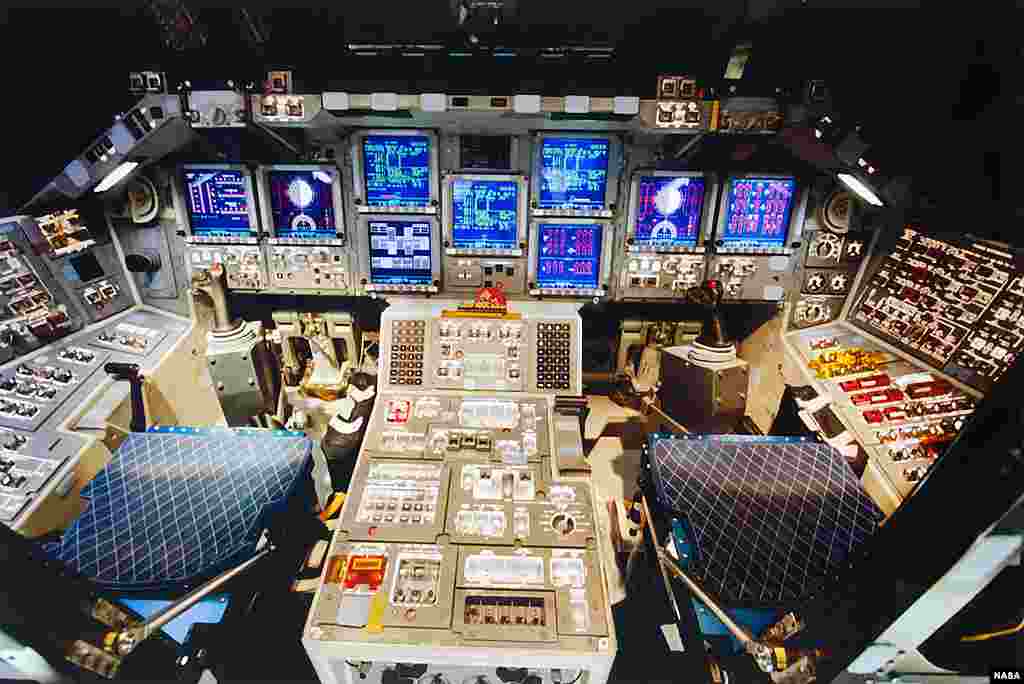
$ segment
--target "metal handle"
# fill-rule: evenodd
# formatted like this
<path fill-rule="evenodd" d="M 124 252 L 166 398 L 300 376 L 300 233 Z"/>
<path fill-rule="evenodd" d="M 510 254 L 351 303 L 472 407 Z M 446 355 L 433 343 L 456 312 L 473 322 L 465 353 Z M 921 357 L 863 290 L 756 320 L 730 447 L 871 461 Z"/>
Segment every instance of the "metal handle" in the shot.
<path fill-rule="evenodd" d="M 693 595 L 705 605 L 743 646 L 747 653 L 753 657 L 758 666 L 763 672 L 770 673 L 775 670 L 771 649 L 758 641 L 744 628 L 733 620 L 713 596 L 706 591 L 699 583 L 682 570 L 674 560 L 662 549 L 655 544 L 660 566 L 682 581 Z"/>
<path fill-rule="evenodd" d="M 237 566 L 226 571 L 190 592 L 140 624 L 120 632 L 109 634 L 107 638 L 108 647 L 112 646 L 116 653 L 123 657 L 131 653 L 139 644 L 165 625 L 189 609 L 202 599 L 264 558 L 273 551 L 274 547 L 268 546 Z"/>

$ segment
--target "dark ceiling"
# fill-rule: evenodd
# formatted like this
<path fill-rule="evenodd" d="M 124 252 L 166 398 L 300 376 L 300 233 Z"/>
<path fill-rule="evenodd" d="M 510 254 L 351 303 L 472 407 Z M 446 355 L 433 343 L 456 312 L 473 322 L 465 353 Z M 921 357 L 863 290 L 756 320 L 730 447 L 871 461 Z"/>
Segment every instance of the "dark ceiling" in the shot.
<path fill-rule="evenodd" d="M 832 87 L 837 110 L 846 121 L 860 121 L 883 171 L 913 175 L 917 186 L 952 211 L 1020 200 L 1009 196 L 1004 135 L 1011 130 L 1016 101 L 1009 74 L 1018 74 L 1022 53 L 1005 26 L 1021 25 L 1018 14 L 942 13 L 913 9 L 918 3 L 896 2 L 859 3 L 857 11 L 831 0 L 760 0 L 595 2 L 591 0 L 517 0 L 507 20 L 495 30 L 481 34 L 482 43 L 535 47 L 569 44 L 611 44 L 620 55 L 612 67 L 539 68 L 532 63 L 500 67 L 491 61 L 456 65 L 419 60 L 399 62 L 346 56 L 346 43 L 414 41 L 465 42 L 454 21 L 450 0 L 385 1 L 249 10 L 248 15 L 202 2 L 186 2 L 208 34 L 207 47 L 175 53 L 163 47 L 161 35 L 144 2 L 116 8 L 65 9 L 40 0 L 29 7 L 0 9 L 0 50 L 4 51 L 8 156 L 0 186 L 0 209 L 20 206 L 132 101 L 125 93 L 127 71 L 156 65 L 176 76 L 220 78 L 258 76 L 266 66 L 288 66 L 314 90 L 383 82 L 418 87 L 448 83 L 450 90 L 498 90 L 509 84 L 600 88 L 651 95 L 657 71 L 693 73 L 704 79 L 719 79 L 733 44 L 751 39 L 755 49 L 743 81 L 757 85 L 798 83 L 808 78 L 825 78 Z"/>

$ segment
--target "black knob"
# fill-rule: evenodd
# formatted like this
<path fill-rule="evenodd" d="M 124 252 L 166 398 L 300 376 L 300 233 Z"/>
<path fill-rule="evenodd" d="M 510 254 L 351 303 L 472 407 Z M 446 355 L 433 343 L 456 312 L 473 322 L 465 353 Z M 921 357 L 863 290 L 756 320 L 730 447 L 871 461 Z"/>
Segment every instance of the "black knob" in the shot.
<path fill-rule="evenodd" d="M 159 271 L 161 267 L 160 259 L 158 255 L 131 254 L 125 255 L 125 265 L 128 271 L 134 273 L 149 273 Z"/>

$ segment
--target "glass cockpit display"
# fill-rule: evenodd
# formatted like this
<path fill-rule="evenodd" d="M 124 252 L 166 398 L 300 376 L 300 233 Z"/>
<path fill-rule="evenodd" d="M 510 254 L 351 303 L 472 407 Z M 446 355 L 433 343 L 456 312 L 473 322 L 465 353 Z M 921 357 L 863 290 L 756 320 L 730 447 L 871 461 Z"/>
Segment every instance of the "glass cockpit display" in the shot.
<path fill-rule="evenodd" d="M 430 285 L 433 281 L 431 250 L 431 221 L 411 220 L 388 219 L 367 221 L 370 246 L 370 281 L 376 285 Z"/>
<path fill-rule="evenodd" d="M 184 188 L 192 235 L 210 238 L 243 238 L 256 237 L 258 231 L 253 219 L 250 203 L 252 198 L 250 178 L 243 170 L 188 167 L 183 172 Z"/>
<path fill-rule="evenodd" d="M 516 179 L 501 180 L 487 179 L 457 178 L 452 181 L 452 203 L 451 214 L 453 247 L 464 249 L 505 249 L 518 247 L 518 226 L 519 184 Z"/>
<path fill-rule="evenodd" d="M 400 207 L 411 208 L 428 208 L 431 203 L 431 139 L 426 135 L 401 135 L 371 134 L 362 138 L 362 167 L 366 196 L 366 203 L 369 207 L 390 208 Z"/>
<path fill-rule="evenodd" d="M 272 169 L 267 172 L 268 190 L 274 236 L 278 238 L 313 238 L 334 239 L 338 233 L 338 221 L 333 200 L 333 187 L 337 177 L 325 170 L 315 168 L 306 170 L 283 169 Z"/>
<path fill-rule="evenodd" d="M 705 191 L 705 181 L 703 177 L 651 175 L 638 177 L 636 202 L 634 239 L 637 244 L 654 247 L 695 247 L 699 237 Z"/>
<path fill-rule="evenodd" d="M 729 247 L 782 247 L 786 243 L 788 228 L 796 197 L 796 181 L 792 178 L 733 178 L 730 183 L 722 234 L 718 237 Z"/>
<path fill-rule="evenodd" d="M 541 141 L 539 194 L 536 205 L 541 209 L 598 210 L 604 209 L 608 182 L 611 142 L 608 138 L 546 137 Z"/>
<path fill-rule="evenodd" d="M 559 223 L 550 222 L 537 224 L 537 284 L 540 288 L 563 289 L 578 289 L 597 288 L 600 276 L 602 249 L 602 224 Z"/>

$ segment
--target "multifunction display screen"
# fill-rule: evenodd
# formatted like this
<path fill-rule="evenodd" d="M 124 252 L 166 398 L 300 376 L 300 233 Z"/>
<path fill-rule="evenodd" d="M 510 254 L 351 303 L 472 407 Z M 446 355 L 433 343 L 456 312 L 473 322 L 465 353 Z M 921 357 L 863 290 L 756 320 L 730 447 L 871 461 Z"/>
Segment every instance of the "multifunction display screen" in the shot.
<path fill-rule="evenodd" d="M 736 178 L 731 181 L 725 213 L 724 231 L 720 238 L 729 246 L 780 247 L 785 245 L 788 226 L 795 199 L 796 185 L 794 179 L 760 178 Z"/>
<path fill-rule="evenodd" d="M 366 204 L 371 207 L 428 207 L 431 202 L 431 141 L 428 136 L 392 135 L 367 135 L 362 142 L 362 155 L 364 180 L 366 191 Z"/>
<path fill-rule="evenodd" d="M 250 179 L 240 170 L 196 169 L 185 169 L 184 174 L 185 191 L 187 198 L 187 207 L 193 234 L 197 236 L 214 237 L 254 237 L 258 232 L 251 218 L 249 185 Z"/>
<path fill-rule="evenodd" d="M 518 195 L 519 185 L 516 180 L 493 180 L 456 178 L 452 182 L 452 245 L 457 248 L 513 248 L 517 246 L 518 208 Z"/>
<path fill-rule="evenodd" d="M 426 221 L 404 220 L 370 220 L 368 224 L 370 247 L 370 279 L 373 284 L 397 284 L 428 285 L 433 283 L 431 260 L 431 223 Z"/>
<path fill-rule="evenodd" d="M 538 286 L 542 288 L 565 289 L 582 289 L 598 287 L 602 247 L 602 224 L 593 224 L 540 223 L 538 227 L 537 270 Z"/>
<path fill-rule="evenodd" d="M 687 247 L 697 245 L 704 201 L 705 179 L 700 177 L 642 176 L 638 179 L 637 192 L 636 221 L 634 239 L 637 244 L 659 247 Z"/>
<path fill-rule="evenodd" d="M 609 167 L 610 140 L 600 138 L 564 138 L 548 137 L 541 142 L 541 162 L 538 207 L 542 209 L 597 210 L 604 209 Z"/>
<path fill-rule="evenodd" d="M 318 169 L 303 170 L 271 170 L 268 174 L 268 182 L 274 233 L 277 238 L 336 238 L 338 230 L 332 191 L 335 178 L 331 173 Z"/>

